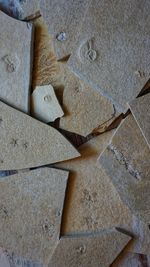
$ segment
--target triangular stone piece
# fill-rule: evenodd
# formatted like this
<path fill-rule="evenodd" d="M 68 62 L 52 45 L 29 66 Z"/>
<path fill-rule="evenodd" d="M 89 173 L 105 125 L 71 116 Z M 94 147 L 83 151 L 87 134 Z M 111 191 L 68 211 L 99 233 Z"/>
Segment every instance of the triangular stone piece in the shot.
<path fill-rule="evenodd" d="M 64 82 L 63 105 L 65 112 L 65 116 L 61 118 L 60 123 L 60 127 L 66 130 L 85 136 L 89 134 L 95 129 L 99 127 L 104 129 L 115 119 L 116 113 L 112 104 L 105 97 L 101 95 L 88 85 L 79 79 L 79 78 L 69 71 L 69 69 L 63 63 L 65 81 Z"/>
<path fill-rule="evenodd" d="M 67 234 L 85 231 L 96 231 L 102 229 L 114 227 L 118 226 L 123 228 L 127 230 L 131 230 L 132 218 L 131 212 L 125 204 L 121 200 L 118 193 L 106 173 L 101 167 L 97 166 L 97 160 L 99 153 L 104 150 L 113 134 L 113 131 L 107 132 L 96 137 L 79 147 L 79 149 L 81 156 L 79 159 L 75 159 L 60 163 L 55 166 L 69 171 L 70 175 L 69 174 L 68 193 L 66 199 L 63 218 L 62 227 L 63 234 Z"/>
<path fill-rule="evenodd" d="M 58 242 L 60 231 L 61 219 L 66 188 L 68 176 L 68 172 L 49 168 L 42 168 L 35 170 L 6 177 L 0 179 L 0 246 L 12 251 L 16 254 L 32 260 L 36 262 L 40 262 L 46 265 L 49 261 L 52 254 Z"/>
<path fill-rule="evenodd" d="M 79 33 L 80 33 L 80 29 L 82 24 L 83 19 L 86 13 L 90 0 L 81 0 L 83 1 L 77 0 L 76 1 L 72 0 L 67 1 L 65 0 L 52 0 L 54 1 L 47 0 L 44 0 L 40 1 L 40 10 L 48 26 L 49 32 L 53 37 L 54 43 L 54 47 L 57 54 L 58 58 L 62 58 L 69 55 L 72 52 Z"/>
<path fill-rule="evenodd" d="M 150 194 L 149 196 L 150 184 L 149 178 L 150 176 L 150 151 L 140 130 L 133 116 L 130 114 L 121 124 L 117 130 L 110 143 L 103 153 L 101 155 L 99 159 L 100 164 L 103 166 L 107 174 L 111 179 L 120 195 L 120 196 L 130 208 L 134 214 L 147 223 L 149 223 L 150 213 L 149 202 L 150 204 Z"/>
<path fill-rule="evenodd" d="M 105 96 L 112 100 L 119 111 L 126 111 L 128 108 L 126 103 L 137 97 L 140 92 L 150 77 L 149 67 L 150 57 L 149 49 L 150 43 L 150 0 L 134 0 L 120 1 L 116 0 L 112 1 L 106 0 L 105 1 L 93 0 L 90 5 L 86 14 L 76 47 L 74 54 L 70 59 L 69 65 L 74 72 L 89 83 Z"/>
<path fill-rule="evenodd" d="M 134 100 L 129 103 L 129 106 L 134 117 L 140 128 L 142 132 L 144 137 L 145 137 L 147 143 L 150 149 L 150 93 L 148 94 L 147 94 Z"/>
<path fill-rule="evenodd" d="M 107 230 L 96 234 L 92 233 L 93 234 L 86 234 L 82 236 L 73 236 L 61 238 L 59 243 L 54 253 L 50 262 L 49 267 L 55 267 L 53 266 L 62 267 L 75 267 L 79 266 L 86 267 L 99 267 L 97 266 L 105 267 L 109 267 L 110 265 L 131 239 L 130 237 L 116 230 Z"/>
<path fill-rule="evenodd" d="M 25 114 L 7 105 L 0 101 L 0 166 L 0 170 L 13 170 L 22 169 L 44 165 L 70 159 L 76 157 L 80 155 L 77 151 L 57 130 L 52 127 L 40 122 Z"/>
<path fill-rule="evenodd" d="M 17 108 L 27 113 L 29 109 L 29 99 L 30 77 L 32 65 L 31 63 L 32 43 L 32 24 L 24 22 L 18 21 L 12 18 L 0 11 L 0 72 L 0 99 Z"/>

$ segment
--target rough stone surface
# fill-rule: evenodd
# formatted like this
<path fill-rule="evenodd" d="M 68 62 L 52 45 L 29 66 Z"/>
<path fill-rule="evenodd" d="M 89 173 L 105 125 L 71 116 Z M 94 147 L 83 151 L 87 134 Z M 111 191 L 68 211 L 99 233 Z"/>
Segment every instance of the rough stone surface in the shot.
<path fill-rule="evenodd" d="M 34 16 L 35 18 L 38 12 L 40 15 L 40 3 L 39 5 L 40 0 L 24 0 L 19 2 L 21 2 L 20 6 L 21 4 L 22 12 L 22 17 L 20 18 L 25 19 L 32 18 L 33 20 Z"/>
<path fill-rule="evenodd" d="M 99 153 L 103 151 L 112 136 L 113 132 L 107 132 L 89 141 L 80 147 L 79 150 L 82 156 L 78 159 L 71 160 L 63 163 L 57 164 L 57 167 L 64 169 L 69 170 L 70 173 L 69 178 L 68 188 L 64 210 L 64 214 L 62 224 L 62 228 L 63 234 L 67 234 L 85 231 L 93 231 L 112 227 L 116 226 L 124 228 L 131 230 L 130 225 L 132 221 L 132 216 L 129 210 L 122 202 L 115 188 L 109 178 L 104 171 L 100 168 L 96 164 Z"/>
<path fill-rule="evenodd" d="M 145 222 L 149 223 L 150 210 L 149 206 L 150 200 L 149 193 L 150 187 L 150 183 L 149 179 L 150 175 L 150 151 L 140 130 L 137 124 L 132 115 L 129 115 L 121 124 L 112 139 L 111 142 L 105 150 L 101 155 L 99 159 L 100 164 L 103 166 L 107 174 L 111 179 L 120 195 L 120 196 L 130 208 L 134 214 L 140 217 Z"/>
<path fill-rule="evenodd" d="M 18 21 L 8 16 L 0 11 L 0 26 L 1 24 L 0 31 L 0 99 L 21 110 L 27 113 L 29 109 L 29 99 L 30 77 L 32 65 L 32 39 L 33 29 L 32 24 L 27 23 Z"/>
<path fill-rule="evenodd" d="M 77 42 L 74 54 L 70 59 L 69 64 L 70 67 L 75 73 L 88 82 L 105 96 L 110 99 L 120 111 L 126 111 L 127 107 L 126 103 L 132 100 L 139 94 L 143 87 L 150 77 L 150 55 L 149 51 L 150 41 L 150 0 L 135 0 L 131 1 L 117 0 L 113 1 L 105 0 L 93 0 L 87 11 L 78 42 Z"/>
<path fill-rule="evenodd" d="M 108 231 L 103 231 L 98 234 L 93 234 L 77 236 L 67 237 L 61 238 L 59 243 L 54 253 L 50 262 L 49 267 L 55 267 L 53 266 L 62 267 L 75 267 L 79 266 L 86 267 L 99 267 L 97 266 L 105 267 L 109 267 L 110 265 L 131 239 L 130 237 L 118 231 L 114 230 L 106 230 Z"/>
<path fill-rule="evenodd" d="M 32 115 L 38 119 L 44 122 L 51 122 L 63 116 L 64 114 L 64 113 L 58 101 L 53 88 L 51 85 L 47 85 L 43 86 L 40 86 L 36 87 L 32 94 L 31 99 L 32 106 L 31 104 Z"/>
<path fill-rule="evenodd" d="M 141 255 L 125 252 L 127 251 L 123 251 L 118 257 L 115 261 L 110 267 L 149 267 L 148 261 L 147 260 L 147 256 L 143 255 Z"/>
<path fill-rule="evenodd" d="M 0 170 L 13 170 L 22 169 L 44 165 L 70 159 L 79 156 L 79 154 L 75 148 L 54 128 L 38 121 L 27 115 L 10 107 L 2 102 L 0 102 L 0 166 Z"/>
<path fill-rule="evenodd" d="M 150 93 L 136 99 L 129 103 L 129 106 L 134 117 L 140 128 L 142 132 L 144 137 L 145 137 L 147 144 L 148 142 L 149 149 L 150 147 Z"/>
<path fill-rule="evenodd" d="M 100 127 L 104 129 L 115 119 L 116 113 L 113 106 L 106 98 L 102 96 L 97 92 L 92 89 L 92 88 L 82 81 L 76 76 L 70 72 L 68 68 L 63 63 L 64 71 L 64 83 L 63 104 L 63 108 L 65 112 L 65 116 L 61 118 L 60 123 L 60 127 L 64 129 L 81 135 L 86 136 L 92 132 L 96 128 Z"/>
<path fill-rule="evenodd" d="M 53 35 L 54 47 L 58 58 L 62 58 L 72 53 L 75 43 L 77 41 L 78 33 L 79 35 L 83 19 L 86 13 L 90 0 L 81 0 L 83 1 L 78 0 L 74 1 L 75 0 L 52 0 L 54 1 L 46 0 L 41 0 L 40 3 L 40 7 L 41 13 L 43 16 L 48 26 L 49 32 L 49 33 Z"/>
<path fill-rule="evenodd" d="M 46 265 L 49 261 L 52 254 L 58 242 L 60 231 L 61 219 L 66 188 L 68 176 L 68 172 L 49 168 L 44 168 L 38 169 L 29 172 L 2 178 L 0 180 L 0 246 L 12 251 L 16 254 L 35 261 L 40 262 Z"/>

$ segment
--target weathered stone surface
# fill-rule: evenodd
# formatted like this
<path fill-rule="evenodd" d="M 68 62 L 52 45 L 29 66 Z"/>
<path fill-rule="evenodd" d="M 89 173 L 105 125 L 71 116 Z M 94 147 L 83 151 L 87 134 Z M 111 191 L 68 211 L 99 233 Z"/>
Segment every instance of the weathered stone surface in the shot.
<path fill-rule="evenodd" d="M 62 1 L 56 0 L 52 1 L 48 0 L 41 0 L 40 3 L 40 7 L 41 13 L 43 16 L 48 26 L 49 32 L 52 36 L 53 34 L 54 47 L 57 54 L 58 58 L 62 58 L 72 53 L 75 43 L 77 41 L 78 33 L 79 35 L 83 19 L 86 13 L 90 0 L 81 0 L 83 1 L 78 0 L 74 1 L 75 0 L 60 0 Z"/>
<path fill-rule="evenodd" d="M 55 89 L 62 87 L 62 82 L 63 84 L 62 77 L 62 70 L 61 70 L 59 62 L 57 62 L 52 43 L 52 37 L 48 34 L 48 29 L 42 17 L 35 20 L 34 21 L 35 32 L 34 51 L 33 73 L 33 75 L 32 84 L 33 88 L 40 85 L 46 85 L 51 84 Z"/>
<path fill-rule="evenodd" d="M 9 251 L 2 249 L 4 250 L 0 249 L 0 267 L 45 267 L 42 264 L 33 262 L 25 259 L 21 257 L 17 257 L 17 256 L 13 254 L 15 253 L 7 252 Z"/>
<path fill-rule="evenodd" d="M 53 88 L 51 85 L 47 85 L 43 86 L 37 86 L 33 92 L 31 98 L 31 103 L 32 103 L 31 107 L 32 111 L 32 115 L 38 119 L 44 122 L 51 122 L 63 116 L 64 114 L 64 113 L 58 101 Z"/>
<path fill-rule="evenodd" d="M 150 175 L 150 151 L 140 130 L 137 124 L 132 115 L 129 115 L 121 124 L 112 139 L 111 142 L 106 149 L 102 154 L 99 159 L 100 164 L 103 166 L 107 174 L 111 179 L 120 195 L 120 196 L 130 208 L 134 214 L 140 217 L 145 222 L 149 223 L 150 210 L 149 206 L 150 200 L 149 193 L 150 187 L 150 183 L 149 179 Z"/>
<path fill-rule="evenodd" d="M 63 220 L 62 224 L 62 228 L 63 234 L 73 233 L 87 231 L 92 231 L 96 230 L 109 228 L 115 226 L 119 226 L 130 230 L 131 229 L 130 225 L 132 221 L 132 216 L 129 210 L 122 202 L 115 188 L 109 178 L 103 170 L 97 166 L 97 160 L 99 153 L 103 151 L 112 136 L 113 132 L 107 132 L 89 141 L 83 145 L 79 149 L 81 155 L 80 159 L 76 159 L 69 161 L 63 163 L 57 164 L 57 167 L 68 170 L 70 171 L 68 189 L 67 194 L 67 198 L 65 203 Z"/>
<path fill-rule="evenodd" d="M 141 130 L 150 148 L 150 93 L 136 99 L 129 103 L 129 106 L 133 115 Z"/>
<path fill-rule="evenodd" d="M 14 19 L 8 16 L 0 11 L 0 26 L 1 24 L 0 31 L 0 99 L 5 101 L 11 105 L 27 113 L 29 109 L 29 97 L 30 79 L 30 75 L 32 66 L 31 62 L 32 46 L 32 25 L 25 22 L 21 22 Z"/>
<path fill-rule="evenodd" d="M 45 165 L 73 158 L 79 156 L 78 152 L 56 129 L 38 121 L 27 115 L 10 107 L 2 102 L 0 102 L 0 170 L 13 170 L 22 169 L 39 166 Z"/>
<path fill-rule="evenodd" d="M 49 168 L 41 168 L 29 172 L 2 178 L 0 180 L 0 246 L 13 251 L 16 254 L 35 261 L 40 262 L 46 265 L 49 261 L 52 254 L 57 244 L 59 239 L 61 220 L 62 213 L 67 181 L 68 177 L 68 172 Z"/>
<path fill-rule="evenodd" d="M 25 0 L 21 1 L 21 5 L 20 3 L 22 10 L 22 17 L 20 18 L 25 19 L 30 18 L 34 19 L 32 18 L 36 17 L 37 13 L 41 14 L 40 13 L 40 3 L 39 5 L 40 0 Z"/>
<path fill-rule="evenodd" d="M 122 1 L 117 0 L 113 1 L 105 0 L 93 0 L 87 11 L 76 47 L 74 54 L 70 59 L 69 64 L 70 67 L 75 73 L 88 82 L 105 96 L 112 100 L 116 107 L 121 111 L 126 111 L 127 107 L 126 103 L 132 100 L 139 94 L 143 87 L 150 77 L 150 55 L 149 51 L 150 41 L 150 0 L 132 0 Z"/>
<path fill-rule="evenodd" d="M 102 231 L 96 234 L 90 234 L 78 236 L 73 236 L 61 238 L 59 243 L 54 253 L 50 262 L 49 267 L 55 267 L 53 266 L 62 267 L 75 267 L 79 266 L 86 267 L 95 267 L 99 266 L 104 267 L 109 267 L 110 265 L 131 239 L 130 237 L 116 230 L 108 230 L 106 231 Z"/>
<path fill-rule="evenodd" d="M 23 10 L 22 10 L 20 1 L 16 0 L 0 0 L 0 10 L 1 10 L 10 16 L 15 18 L 17 19 L 21 19 L 22 17 Z"/>
<path fill-rule="evenodd" d="M 125 252 L 127 251 L 123 251 L 115 261 L 110 267 L 142 267 L 146 266 L 144 267 L 149 267 L 148 261 L 147 260 L 147 256 L 145 255 L 141 255 Z"/>
<path fill-rule="evenodd" d="M 127 251 L 134 253 L 138 253 L 148 255 L 150 255 L 150 230 L 149 225 L 146 224 L 141 221 L 136 217 L 133 217 L 132 231 L 134 234 L 134 238 L 130 244 L 127 248 Z"/>
<path fill-rule="evenodd" d="M 81 135 L 86 136 L 91 133 L 94 129 L 98 127 L 105 128 L 115 119 L 116 113 L 113 106 L 106 98 L 102 96 L 97 92 L 92 89 L 92 88 L 82 81 L 76 76 L 70 72 L 68 68 L 63 63 L 64 73 L 64 86 L 63 101 L 63 105 L 65 113 L 65 116 L 61 118 L 60 123 L 60 127 L 64 129 Z"/>

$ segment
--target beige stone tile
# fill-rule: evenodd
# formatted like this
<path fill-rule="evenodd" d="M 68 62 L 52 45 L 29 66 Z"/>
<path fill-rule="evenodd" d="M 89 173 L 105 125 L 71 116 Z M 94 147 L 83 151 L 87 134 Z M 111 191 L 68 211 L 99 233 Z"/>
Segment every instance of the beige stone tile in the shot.
<path fill-rule="evenodd" d="M 107 174 L 111 179 L 116 188 L 120 195 L 123 201 L 127 204 L 134 214 L 144 221 L 149 223 L 150 210 L 149 207 L 149 194 L 150 184 L 149 180 L 150 174 L 150 151 L 140 130 L 137 124 L 132 115 L 129 115 L 121 124 L 112 139 L 109 145 L 101 155 L 99 159 L 99 163 L 105 170 Z"/>
<path fill-rule="evenodd" d="M 106 230 L 96 234 L 93 233 L 88 235 L 74 236 L 67 237 L 61 238 L 59 243 L 54 253 L 50 262 L 49 267 L 55 267 L 53 266 L 62 267 L 75 267 L 79 266 L 86 267 L 95 267 L 99 266 L 104 267 L 109 267 L 110 265 L 131 239 L 130 237 L 116 230 Z"/>
<path fill-rule="evenodd" d="M 133 115 L 141 130 L 145 139 L 148 144 L 149 148 L 150 146 L 150 93 L 129 102 L 129 106 Z"/>
<path fill-rule="evenodd" d="M 25 114 L 14 109 L 0 101 L 0 170 L 13 170 L 22 169 L 39 166 L 66 160 L 79 156 L 79 154 L 75 148 L 54 128 L 43 123 Z"/>
<path fill-rule="evenodd" d="M 70 171 L 68 190 L 66 198 L 62 228 L 64 234 L 80 232 L 85 231 L 91 231 L 108 228 L 115 226 L 119 226 L 131 230 L 132 216 L 129 210 L 122 202 L 115 188 L 109 178 L 103 170 L 102 168 L 98 168 L 97 164 L 97 160 L 99 153 L 103 151 L 112 136 L 113 132 L 107 132 L 89 141 L 80 147 L 79 150 L 81 154 L 80 158 L 55 165 L 60 168 L 65 169 Z"/>
<path fill-rule="evenodd" d="M 60 123 L 60 127 L 64 129 L 81 135 L 86 136 L 92 132 L 96 128 L 100 127 L 104 129 L 114 120 L 117 115 L 112 104 L 104 97 L 102 96 L 92 88 L 85 83 L 72 73 L 71 73 L 64 63 L 62 66 L 64 69 L 64 86 L 63 101 L 63 105 L 65 113 L 65 116 L 61 118 Z"/>
<path fill-rule="evenodd" d="M 0 182 L 0 245 L 7 249 L 12 250 L 17 255 L 19 255 L 34 261 L 40 262 L 46 265 L 49 261 L 52 254 L 57 244 L 59 239 L 61 219 L 66 188 L 68 176 L 68 172 L 49 168 L 41 168 L 29 172 L 2 178 Z"/>
<path fill-rule="evenodd" d="M 44 0 L 40 1 L 40 10 L 48 26 L 49 32 L 53 37 L 54 47 L 58 58 L 62 58 L 72 53 L 76 40 L 77 42 L 78 33 L 79 35 L 83 19 L 85 15 L 90 2 L 90 0 L 81 0 L 83 1 L 77 0 L 76 1 L 72 0 L 67 1 L 65 0 L 60 0 L 62 1 L 57 0 L 51 1 L 47 0 Z"/>
<path fill-rule="evenodd" d="M 64 113 L 57 99 L 54 89 L 51 85 L 47 85 L 43 86 L 37 86 L 33 92 L 31 98 L 31 105 L 32 115 L 36 118 L 46 123 L 54 121 L 58 118 L 62 117 L 64 114 Z"/>
<path fill-rule="evenodd" d="M 72 70 L 83 79 L 89 83 L 105 96 L 110 99 L 120 111 L 126 111 L 128 107 L 127 107 L 126 103 L 132 100 L 139 94 L 143 87 L 150 77 L 149 67 L 150 57 L 149 49 L 150 39 L 150 4 L 149 0 L 144 1 L 142 0 L 125 1 L 93 0 L 90 5 L 86 14 L 73 56 L 70 58 L 69 65 Z"/>
<path fill-rule="evenodd" d="M 32 41 L 33 35 L 32 28 L 32 24 L 27 23 L 18 21 L 8 16 L 0 11 L 0 34 L 1 38 L 0 45 L 0 98 L 16 108 L 21 110 L 27 113 L 29 109 L 30 79 L 31 71 L 32 63 L 31 65 L 32 59 Z"/>

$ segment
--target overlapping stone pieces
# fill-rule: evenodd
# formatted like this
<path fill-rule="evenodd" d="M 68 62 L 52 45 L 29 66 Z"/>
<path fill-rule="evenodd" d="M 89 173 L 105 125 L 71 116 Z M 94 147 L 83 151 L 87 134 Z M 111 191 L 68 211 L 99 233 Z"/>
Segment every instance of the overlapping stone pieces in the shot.
<path fill-rule="evenodd" d="M 73 53 L 69 60 L 69 66 L 79 77 L 83 79 L 107 98 L 109 98 L 118 110 L 124 112 L 128 109 L 127 103 L 135 98 L 140 92 L 150 77 L 150 55 L 149 51 L 150 35 L 150 1 L 136 0 L 119 1 L 117 0 L 113 1 L 105 0 L 107 1 L 92 0 L 84 19 L 78 40 Z"/>

